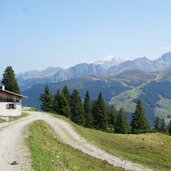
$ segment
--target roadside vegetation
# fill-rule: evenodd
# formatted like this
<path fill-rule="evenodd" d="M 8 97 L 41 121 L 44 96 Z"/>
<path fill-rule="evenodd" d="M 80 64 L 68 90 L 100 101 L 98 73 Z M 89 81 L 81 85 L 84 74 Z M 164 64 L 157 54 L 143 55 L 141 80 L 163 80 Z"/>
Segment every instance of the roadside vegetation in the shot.
<path fill-rule="evenodd" d="M 116 168 L 106 162 L 92 157 L 88 155 L 83 153 L 80 151 L 60 142 L 57 136 L 50 126 L 45 123 L 44 121 L 38 120 L 39 121 L 35 121 L 29 125 L 29 136 L 27 139 L 27 143 L 30 149 L 32 157 L 32 165 L 35 171 L 48 171 L 46 170 L 54 171 L 58 170 L 59 171 L 67 170 L 74 171 L 102 171 L 106 170 L 111 171 L 120 171 L 124 170 L 120 168 Z"/>
<path fill-rule="evenodd" d="M 9 120 L 10 122 L 13 121 L 26 117 L 29 115 L 27 112 L 22 112 L 22 114 L 18 116 L 9 116 Z"/>
<path fill-rule="evenodd" d="M 8 121 L 9 122 L 17 120 L 28 116 L 29 114 L 26 112 L 22 112 L 21 115 L 17 116 L 6 116 L 7 119 L 0 119 L 0 123 L 3 123 Z M 4 116 L 3 115 L 3 117 L 4 117 Z"/>
<path fill-rule="evenodd" d="M 3 123 L 7 121 L 3 119 L 0 119 L 0 123 Z"/>

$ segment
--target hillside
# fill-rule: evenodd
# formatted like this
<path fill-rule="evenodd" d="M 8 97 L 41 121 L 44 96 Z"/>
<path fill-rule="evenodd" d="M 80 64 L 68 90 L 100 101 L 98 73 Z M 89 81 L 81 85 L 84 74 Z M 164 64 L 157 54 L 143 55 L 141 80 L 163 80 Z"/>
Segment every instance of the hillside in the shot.
<path fill-rule="evenodd" d="M 171 110 L 169 102 L 170 102 L 171 98 L 171 90 L 170 92 L 171 86 L 171 82 L 163 79 L 160 80 L 156 81 L 152 81 L 148 83 L 133 89 L 125 92 L 113 97 L 109 103 L 114 105 L 119 109 L 120 107 L 124 107 L 126 112 L 132 113 L 134 111 L 137 99 L 141 99 L 145 110 L 145 114 L 152 125 L 157 115 L 162 119 L 165 118 L 166 123 L 168 124 L 171 117 Z"/>
<path fill-rule="evenodd" d="M 87 90 L 89 90 L 92 99 L 94 99 L 98 96 L 99 92 L 102 92 L 106 101 L 109 101 L 111 98 L 112 97 L 119 94 L 124 91 L 129 90 L 129 87 L 122 81 L 117 80 L 110 78 L 104 78 L 91 77 L 87 78 L 81 78 L 69 80 L 61 82 L 48 84 L 50 89 L 53 94 L 55 94 L 57 89 L 62 89 L 66 84 L 70 90 L 70 91 L 74 91 L 72 90 L 76 89 L 79 91 L 82 98 L 84 97 Z M 38 84 L 33 86 L 27 90 L 23 92 L 23 94 L 29 97 L 25 99 L 24 98 L 23 103 L 24 105 L 31 106 L 38 108 L 40 108 L 40 103 L 39 98 L 41 93 L 43 93 L 44 87 L 46 85 L 42 84 Z"/>
<path fill-rule="evenodd" d="M 105 133 L 100 131 L 89 129 L 78 126 L 76 126 L 76 128 L 80 133 L 81 135 L 101 148 L 112 154 L 131 161 L 140 163 L 141 164 L 156 171 L 170 171 L 171 169 L 171 138 L 170 136 L 158 133 L 149 133 L 136 135 L 130 134 L 125 134 L 127 135 Z"/>
<path fill-rule="evenodd" d="M 87 150 L 94 152 L 100 152 L 98 151 L 94 151 L 93 147 L 97 148 L 102 149 L 106 151 L 100 156 L 104 157 L 110 161 L 111 156 L 108 158 L 107 154 L 111 154 L 118 157 L 125 163 L 122 167 L 131 166 L 126 164 L 128 161 L 139 164 L 138 166 L 139 168 L 134 169 L 130 167 L 130 170 L 139 170 L 141 165 L 147 168 L 152 169 L 155 171 L 169 171 L 171 168 L 171 148 L 170 150 L 171 142 L 171 136 L 166 135 L 158 133 L 134 134 L 119 134 L 107 133 L 92 129 L 85 128 L 81 126 L 76 125 L 66 118 L 62 116 L 55 114 L 50 114 L 49 117 L 56 117 L 52 119 L 55 124 L 53 124 L 47 120 L 43 121 L 39 120 L 32 123 L 29 127 L 30 135 L 27 140 L 33 157 L 33 167 L 37 170 L 48 167 L 47 166 L 53 170 L 60 170 L 67 169 L 71 170 L 76 167 L 79 170 L 123 170 L 119 168 L 113 167 L 106 162 L 101 162 L 97 159 L 93 158 L 88 155 L 81 153 Z M 73 138 L 70 143 L 71 146 L 64 144 L 59 137 L 64 134 L 68 135 Z M 71 127 L 67 128 L 57 135 L 56 136 L 55 131 L 60 130 L 59 127 L 65 127 L 64 123 L 73 125 Z M 79 146 L 75 146 L 79 149 L 83 146 L 87 147 L 82 151 L 72 148 L 72 140 L 75 143 L 78 141 Z M 86 141 L 82 138 L 75 138 L 72 137 L 74 134 L 71 133 L 73 130 L 78 132 L 80 135 L 86 139 Z M 94 144 L 92 147 L 85 145 L 90 142 Z M 97 163 L 92 168 L 93 162 Z M 117 159 L 113 162 L 120 162 Z M 59 121 L 64 124 L 58 124 Z M 69 128 L 71 132 L 67 132 Z M 145 169 L 141 167 L 143 171 Z M 52 163 L 51 161 L 55 161 Z M 128 168 L 125 170 L 129 170 Z M 53 128 L 56 127 L 57 129 Z"/>
<path fill-rule="evenodd" d="M 48 84 L 53 95 L 57 89 L 62 89 L 64 85 L 67 85 L 70 90 L 78 89 L 82 98 L 84 98 L 86 92 L 88 89 L 93 100 L 96 98 L 99 92 L 102 92 L 105 100 L 111 104 L 115 105 L 117 109 L 123 106 L 127 114 L 127 118 L 130 120 L 132 111 L 134 113 L 135 106 L 138 99 L 142 100 L 145 110 L 145 115 L 152 126 L 156 115 L 158 115 L 162 120 L 163 116 L 168 124 L 171 117 L 171 110 L 169 106 L 169 103 L 171 99 L 170 88 L 171 90 L 171 84 L 170 80 L 171 74 L 171 70 L 167 70 L 159 72 L 155 72 L 149 73 L 137 70 L 134 71 L 124 72 L 118 76 L 114 77 L 104 78 L 106 77 L 98 77 L 80 78 L 54 83 L 50 83 Z M 29 97 L 23 100 L 23 104 L 28 106 L 32 106 L 40 109 L 40 103 L 39 98 L 41 93 L 43 93 L 44 88 L 45 84 L 36 84 L 22 93 Z"/>

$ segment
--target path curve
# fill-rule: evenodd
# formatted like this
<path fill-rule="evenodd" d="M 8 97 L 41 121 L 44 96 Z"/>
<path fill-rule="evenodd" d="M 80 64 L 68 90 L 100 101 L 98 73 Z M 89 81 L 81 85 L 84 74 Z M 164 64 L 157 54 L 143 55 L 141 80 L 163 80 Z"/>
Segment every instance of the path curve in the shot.
<path fill-rule="evenodd" d="M 102 160 L 106 160 L 109 163 L 117 167 L 121 167 L 126 170 L 143 171 L 152 171 L 149 169 L 145 168 L 141 165 L 124 160 L 110 154 L 91 143 L 80 136 L 72 126 L 68 122 L 61 119 L 55 118 L 51 115 L 45 113 L 39 112 L 29 112 L 30 115 L 26 117 L 16 121 L 10 123 L 6 123 L 0 124 L 0 170 L 7 171 L 29 171 L 33 170 L 31 166 L 30 156 L 25 144 L 24 145 L 23 131 L 25 126 L 34 121 L 40 119 L 45 121 L 53 128 L 60 139 L 65 143 L 73 147 L 78 149 L 87 154 Z M 14 161 L 18 163 L 14 165 L 11 165 Z"/>

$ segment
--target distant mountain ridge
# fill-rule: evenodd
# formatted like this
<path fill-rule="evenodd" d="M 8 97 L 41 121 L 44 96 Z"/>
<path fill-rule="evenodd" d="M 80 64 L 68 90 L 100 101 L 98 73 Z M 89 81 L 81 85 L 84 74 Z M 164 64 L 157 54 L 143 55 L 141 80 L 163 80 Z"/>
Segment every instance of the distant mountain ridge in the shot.
<path fill-rule="evenodd" d="M 110 56 L 106 59 L 97 61 L 93 63 L 87 64 L 89 63 L 84 63 L 78 64 L 67 69 L 65 69 L 58 67 L 50 67 L 44 70 L 40 71 L 36 70 L 23 73 L 17 75 L 17 78 L 20 85 L 22 90 L 24 90 L 30 87 L 36 83 L 51 83 L 68 80 L 71 79 L 80 78 L 84 78 L 92 76 L 101 77 L 119 76 L 122 73 L 128 71 L 138 70 L 146 72 L 154 72 L 163 70 L 167 69 L 171 67 L 171 52 L 168 52 L 163 55 L 159 58 L 155 60 L 149 60 L 148 58 L 144 57 L 131 60 L 124 61 L 117 57 L 114 57 Z"/>
<path fill-rule="evenodd" d="M 50 67 L 46 68 L 47 69 L 41 71 L 37 70 L 28 71 L 24 73 L 17 74 L 17 79 L 20 80 L 20 79 L 24 80 L 36 78 L 48 77 L 52 76 L 57 72 L 63 69 L 59 67 Z"/>

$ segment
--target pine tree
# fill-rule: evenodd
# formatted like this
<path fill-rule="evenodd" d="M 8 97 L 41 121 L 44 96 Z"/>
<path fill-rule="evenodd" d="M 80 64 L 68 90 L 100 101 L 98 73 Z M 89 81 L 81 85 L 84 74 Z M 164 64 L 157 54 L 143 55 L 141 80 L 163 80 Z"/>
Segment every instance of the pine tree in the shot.
<path fill-rule="evenodd" d="M 57 90 L 56 94 L 54 95 L 53 108 L 54 112 L 60 114 L 60 103 L 59 105 L 61 93 L 60 90 Z"/>
<path fill-rule="evenodd" d="M 93 106 L 92 112 L 93 116 L 93 125 L 96 129 L 105 130 L 107 129 L 107 121 L 106 108 L 105 103 L 103 98 L 102 93 L 100 93 L 97 99 L 97 100 L 94 101 Z"/>
<path fill-rule="evenodd" d="M 108 131 L 110 132 L 114 132 L 115 130 L 116 115 L 116 110 L 114 106 L 112 104 L 111 106 L 107 106 L 107 110 L 106 108 L 107 114 L 107 119 Z"/>
<path fill-rule="evenodd" d="M 87 90 L 84 101 L 84 105 L 85 117 L 84 116 L 85 119 L 84 126 L 88 127 L 92 127 L 92 107 L 89 93 Z"/>
<path fill-rule="evenodd" d="M 167 126 L 166 126 L 164 118 L 162 119 L 161 128 L 160 129 L 162 133 L 167 133 Z"/>
<path fill-rule="evenodd" d="M 154 127 L 156 131 L 159 131 L 160 129 L 160 120 L 158 116 L 157 115 L 155 122 L 154 123 Z"/>
<path fill-rule="evenodd" d="M 129 129 L 128 124 L 126 118 L 124 114 L 124 110 L 125 109 L 121 108 L 118 113 L 116 119 L 115 127 L 115 131 L 116 133 L 120 133 L 124 134 L 128 133 L 128 127 Z"/>
<path fill-rule="evenodd" d="M 20 91 L 17 81 L 15 77 L 15 75 L 14 71 L 11 66 L 8 66 L 5 70 L 3 74 L 2 83 L 2 84 L 5 86 L 6 90 L 14 92 L 19 94 L 20 92 Z"/>
<path fill-rule="evenodd" d="M 40 95 L 40 101 L 42 102 L 41 107 L 42 110 L 48 112 L 53 112 L 53 96 L 52 96 L 48 86 L 47 84 L 44 89 L 44 93 Z"/>
<path fill-rule="evenodd" d="M 70 105 L 71 100 L 71 96 L 68 88 L 67 85 L 65 85 L 62 90 L 63 95 L 65 96 L 67 100 L 69 105 Z"/>
<path fill-rule="evenodd" d="M 168 132 L 171 136 L 171 119 L 168 126 Z"/>
<path fill-rule="evenodd" d="M 82 125 L 84 124 L 84 111 L 82 101 L 78 91 L 76 90 L 74 90 L 71 96 L 71 120 L 75 123 Z"/>
<path fill-rule="evenodd" d="M 137 103 L 135 111 L 132 116 L 131 127 L 132 134 L 133 133 L 143 133 L 148 131 L 148 123 L 144 115 L 144 110 L 141 102 L 140 99 Z"/>
<path fill-rule="evenodd" d="M 58 90 L 54 97 L 54 110 L 55 112 L 65 116 L 68 117 L 70 117 L 71 113 L 69 105 L 67 100 L 63 93 L 62 93 Z"/>

